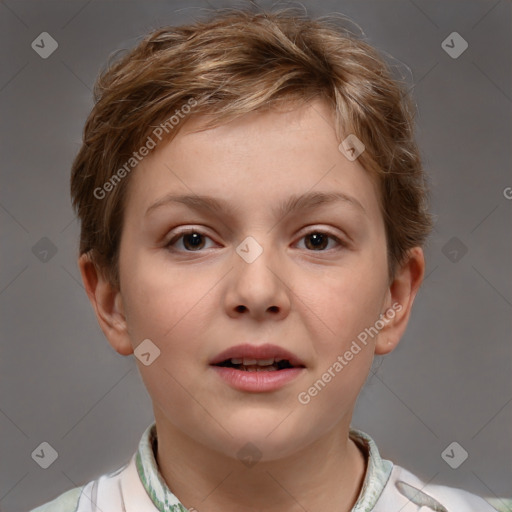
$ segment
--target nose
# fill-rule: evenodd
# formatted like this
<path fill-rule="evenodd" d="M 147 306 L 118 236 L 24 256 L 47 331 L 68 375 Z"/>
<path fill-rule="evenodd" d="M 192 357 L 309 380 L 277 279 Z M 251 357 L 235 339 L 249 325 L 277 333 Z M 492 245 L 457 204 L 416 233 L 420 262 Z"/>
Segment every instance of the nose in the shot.
<path fill-rule="evenodd" d="M 243 314 L 260 321 L 266 318 L 276 319 L 283 319 L 290 313 L 291 301 L 290 274 L 286 271 L 283 259 L 277 252 L 270 249 L 264 243 L 260 244 L 255 237 L 248 237 L 238 246 L 236 252 L 233 256 L 234 269 L 229 275 L 229 288 L 226 295 L 226 303 L 227 313 L 233 317 L 238 317 Z"/>

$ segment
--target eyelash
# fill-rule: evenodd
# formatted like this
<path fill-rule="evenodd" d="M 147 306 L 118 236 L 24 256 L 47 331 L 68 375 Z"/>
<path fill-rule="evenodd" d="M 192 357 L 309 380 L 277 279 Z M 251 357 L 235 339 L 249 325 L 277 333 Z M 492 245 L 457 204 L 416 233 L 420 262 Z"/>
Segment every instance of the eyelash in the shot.
<path fill-rule="evenodd" d="M 176 242 L 184 237 L 184 236 L 192 234 L 198 234 L 206 238 L 211 239 L 207 234 L 198 229 L 187 229 L 176 234 L 165 246 L 169 251 L 174 252 L 188 252 L 186 253 L 204 252 L 200 249 L 195 251 L 186 250 L 176 250 L 173 246 Z M 342 240 L 328 231 L 317 229 L 313 229 L 303 235 L 300 239 L 301 240 L 308 236 L 312 234 L 318 234 L 327 235 L 328 238 L 335 241 L 339 246 L 343 248 L 347 247 L 347 243 Z M 328 249 L 318 250 L 307 250 L 310 252 L 328 252 Z"/>

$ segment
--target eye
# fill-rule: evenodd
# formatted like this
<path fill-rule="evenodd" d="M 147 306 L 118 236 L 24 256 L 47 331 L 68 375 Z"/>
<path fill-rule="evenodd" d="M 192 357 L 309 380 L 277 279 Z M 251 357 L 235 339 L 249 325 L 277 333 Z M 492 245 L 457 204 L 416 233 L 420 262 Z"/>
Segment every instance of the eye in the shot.
<path fill-rule="evenodd" d="M 199 250 L 204 248 L 205 243 L 205 239 L 211 239 L 199 230 L 195 229 L 188 229 L 190 230 L 183 231 L 177 234 L 166 244 L 166 248 L 173 251 L 178 250 L 183 250 L 186 252 L 196 252 Z M 174 247 L 181 238 L 182 240 L 182 248 L 177 249 Z"/>
<path fill-rule="evenodd" d="M 306 240 L 305 245 L 307 249 L 314 251 L 323 251 L 328 245 L 330 240 L 334 240 L 339 246 L 344 247 L 347 245 L 344 242 L 334 235 L 328 232 L 319 230 L 315 230 L 309 232 L 300 239 Z"/>
<path fill-rule="evenodd" d="M 193 252 L 197 252 L 205 248 L 205 239 L 212 240 L 206 234 L 197 229 L 189 229 L 174 235 L 170 241 L 166 244 L 166 248 L 173 251 Z M 313 230 L 300 237 L 305 240 L 305 248 L 312 251 L 317 251 L 324 252 L 329 245 L 329 241 L 333 241 L 339 246 L 346 247 L 346 244 L 336 236 L 328 232 L 319 230 Z M 181 247 L 175 248 L 178 241 L 181 241 Z"/>

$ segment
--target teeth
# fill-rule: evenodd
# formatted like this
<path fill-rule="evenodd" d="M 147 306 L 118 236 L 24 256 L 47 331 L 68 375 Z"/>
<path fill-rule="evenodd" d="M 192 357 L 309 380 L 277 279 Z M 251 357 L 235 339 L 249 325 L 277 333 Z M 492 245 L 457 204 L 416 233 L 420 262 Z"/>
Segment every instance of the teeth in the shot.
<path fill-rule="evenodd" d="M 262 366 L 269 366 L 273 364 L 274 362 L 274 358 L 255 360 L 257 359 L 241 358 L 231 358 L 230 362 L 234 365 L 238 365 L 242 364 L 245 366 L 255 366 L 253 365 Z"/>
<path fill-rule="evenodd" d="M 240 358 L 230 358 L 231 365 L 240 366 L 239 370 L 247 371 L 251 372 L 262 371 L 278 371 L 279 369 L 276 363 L 281 359 L 276 360 L 275 358 L 262 359 Z"/>
<path fill-rule="evenodd" d="M 271 359 L 259 360 L 258 359 L 258 363 L 257 361 L 258 366 L 265 366 L 272 365 L 274 362 L 274 358 L 269 358 Z"/>

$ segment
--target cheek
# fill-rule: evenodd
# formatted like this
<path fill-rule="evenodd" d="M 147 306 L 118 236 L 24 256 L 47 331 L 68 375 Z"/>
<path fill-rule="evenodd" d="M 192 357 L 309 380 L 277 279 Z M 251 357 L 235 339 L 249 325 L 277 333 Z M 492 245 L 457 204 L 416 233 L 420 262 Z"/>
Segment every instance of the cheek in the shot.
<path fill-rule="evenodd" d="M 315 282 L 304 281 L 305 285 L 302 292 L 302 298 L 305 304 L 314 315 L 309 314 L 311 321 L 310 327 L 312 339 L 318 340 L 318 350 L 333 352 L 339 351 L 348 345 L 365 329 L 373 325 L 379 317 L 386 288 L 386 275 L 377 269 L 372 269 L 370 265 L 360 265 L 345 269 L 337 269 L 325 274 L 324 278 Z"/>
<path fill-rule="evenodd" d="M 191 395 L 196 396 L 201 390 L 201 382 L 193 375 L 191 362 L 196 361 L 199 367 L 201 363 L 201 349 L 207 336 L 206 326 L 211 319 L 215 302 L 212 288 L 218 280 L 217 275 L 213 276 L 202 273 L 185 272 L 152 264 L 144 263 L 143 258 L 137 259 L 133 258 L 125 268 L 130 276 L 123 291 L 127 323 L 132 345 L 135 349 L 142 340 L 149 339 L 157 346 L 160 352 L 159 356 L 148 366 L 137 360 L 137 364 L 142 378 L 154 402 L 164 411 L 173 411 L 179 415 L 186 410 L 192 422 L 204 422 L 204 412 L 199 408 L 191 407 Z"/>
<path fill-rule="evenodd" d="M 171 367 L 180 359 L 194 352 L 204 335 L 206 320 L 211 314 L 213 305 L 214 287 L 219 278 L 205 270 L 183 271 L 176 267 L 172 268 L 168 265 L 155 263 L 155 259 L 134 256 L 125 259 L 125 274 L 130 277 L 126 279 L 123 294 L 127 322 L 132 345 L 136 346 L 144 339 L 149 338 L 160 348 L 163 361 Z"/>

